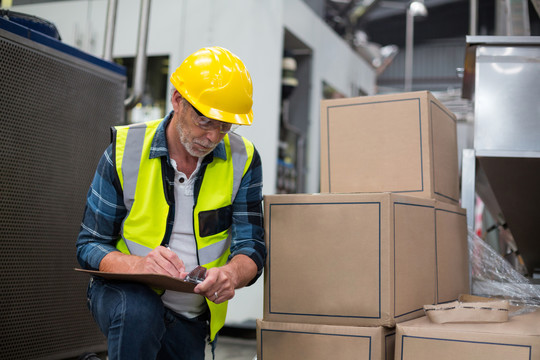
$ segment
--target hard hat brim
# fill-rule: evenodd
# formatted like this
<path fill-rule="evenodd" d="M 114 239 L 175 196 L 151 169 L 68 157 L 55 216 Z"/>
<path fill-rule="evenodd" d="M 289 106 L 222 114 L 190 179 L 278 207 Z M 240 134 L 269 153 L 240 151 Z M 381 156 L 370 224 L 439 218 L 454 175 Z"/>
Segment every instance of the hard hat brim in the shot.
<path fill-rule="evenodd" d="M 248 126 L 252 124 L 253 120 L 253 111 L 251 110 L 245 114 L 237 114 L 224 111 L 204 105 L 205 104 L 198 103 L 197 110 L 201 112 L 205 117 L 216 120 L 228 123 L 239 125 L 243 125 Z M 188 98 L 186 98 L 192 105 L 194 103 Z"/>

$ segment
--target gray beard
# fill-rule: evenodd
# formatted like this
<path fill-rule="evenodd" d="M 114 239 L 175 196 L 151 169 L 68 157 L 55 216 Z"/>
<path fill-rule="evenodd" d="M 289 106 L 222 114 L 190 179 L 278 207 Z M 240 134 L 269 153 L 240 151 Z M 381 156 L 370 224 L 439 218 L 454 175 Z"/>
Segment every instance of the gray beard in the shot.
<path fill-rule="evenodd" d="M 203 157 L 207 155 L 214 150 L 214 149 L 217 145 L 216 143 L 215 145 L 211 143 L 207 144 L 201 144 L 199 145 L 206 146 L 210 145 L 211 147 L 207 152 L 201 153 L 200 151 L 196 151 L 193 146 L 193 143 L 198 144 L 198 143 L 194 141 L 192 142 L 189 141 L 186 135 L 179 125 L 178 130 L 181 144 L 182 144 L 188 153 L 192 156 L 199 158 Z"/>

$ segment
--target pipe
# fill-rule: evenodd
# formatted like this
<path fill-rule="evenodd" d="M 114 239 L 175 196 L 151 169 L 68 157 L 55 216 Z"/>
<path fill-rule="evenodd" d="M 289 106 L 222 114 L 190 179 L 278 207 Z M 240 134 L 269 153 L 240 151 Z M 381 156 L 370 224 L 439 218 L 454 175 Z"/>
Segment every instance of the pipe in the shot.
<path fill-rule="evenodd" d="M 406 92 L 411 91 L 412 85 L 413 61 L 413 49 L 414 27 L 414 17 L 412 13 L 410 8 L 407 8 L 406 13 L 406 35 L 405 58 L 405 62 L 404 89 Z"/>
<path fill-rule="evenodd" d="M 151 0 L 141 0 L 141 6 L 139 22 L 139 28 L 137 46 L 137 53 L 135 63 L 133 81 L 133 92 L 128 98 L 124 100 L 124 105 L 126 109 L 129 110 L 137 104 L 142 96 L 144 89 L 146 73 L 147 56 L 146 54 L 149 18 L 150 14 L 150 6 Z"/>
<path fill-rule="evenodd" d="M 477 29 L 478 9 L 478 0 L 470 0 L 470 14 L 469 35 L 473 36 L 477 35 Z"/>
<path fill-rule="evenodd" d="M 105 37 L 103 53 L 103 58 L 108 61 L 112 61 L 113 59 L 112 55 L 114 39 L 116 19 L 117 5 L 117 0 L 109 0 L 108 3 L 107 18 L 106 22 Z"/>

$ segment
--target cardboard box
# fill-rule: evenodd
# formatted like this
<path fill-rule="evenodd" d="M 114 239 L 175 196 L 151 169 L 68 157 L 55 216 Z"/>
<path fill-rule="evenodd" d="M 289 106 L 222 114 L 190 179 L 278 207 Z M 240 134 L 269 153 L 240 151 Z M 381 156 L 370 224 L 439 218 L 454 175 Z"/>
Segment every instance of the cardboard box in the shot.
<path fill-rule="evenodd" d="M 455 359 L 466 360 L 523 360 L 540 359 L 540 312 L 537 312 L 511 317 L 508 322 L 475 324 L 467 323 L 454 323 L 438 324 L 430 322 L 428 318 L 424 317 L 398 324 L 396 339 L 396 360 L 451 360 Z"/>
<path fill-rule="evenodd" d="M 468 239 L 466 211 L 458 206 L 438 201 L 436 201 L 435 208 L 435 229 L 437 257 L 437 288 L 436 303 L 442 303 L 455 301 L 460 294 L 470 294 Z"/>
<path fill-rule="evenodd" d="M 369 194 L 265 195 L 265 222 L 268 257 L 265 269 L 264 320 L 268 321 L 357 326 L 394 326 L 396 322 L 408 320 L 423 315 L 423 305 L 435 303 L 436 283 L 435 200 L 388 193 Z"/>
<path fill-rule="evenodd" d="M 455 204 L 459 203 L 459 180 L 456 117 L 428 91 L 327 100 L 321 101 L 321 193 L 393 192 L 434 199 Z"/>
<path fill-rule="evenodd" d="M 295 360 L 299 359 L 320 360 L 335 359 L 344 360 L 348 359 L 361 360 L 394 360 L 395 338 L 395 330 L 383 327 L 355 327 L 320 325 L 290 323 L 270 322 L 257 320 L 257 360 Z"/>

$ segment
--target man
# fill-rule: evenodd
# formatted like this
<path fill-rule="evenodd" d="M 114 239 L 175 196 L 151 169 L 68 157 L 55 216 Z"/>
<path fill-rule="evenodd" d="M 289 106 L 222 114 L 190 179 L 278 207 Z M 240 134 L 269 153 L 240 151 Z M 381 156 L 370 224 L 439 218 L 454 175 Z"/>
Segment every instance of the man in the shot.
<path fill-rule="evenodd" d="M 262 172 L 259 154 L 250 142 L 231 131 L 233 125 L 249 125 L 253 122 L 251 77 L 240 59 L 223 47 L 203 48 L 189 56 L 170 77 L 175 89 L 171 98 L 173 111 L 162 120 L 114 128 L 112 143 L 101 158 L 87 197 L 87 204 L 77 243 L 77 258 L 82 267 L 108 272 L 131 273 L 159 273 L 184 279 L 198 264 L 208 269 L 206 279 L 195 287 L 195 294 L 157 290 L 138 283 L 110 281 L 95 276 L 89 283 L 88 305 L 99 327 L 108 339 L 108 359 L 203 359 L 207 336 L 214 345 L 216 334 L 225 322 L 227 301 L 233 297 L 236 289 L 252 284 L 261 274 L 266 255 L 262 217 Z"/>

